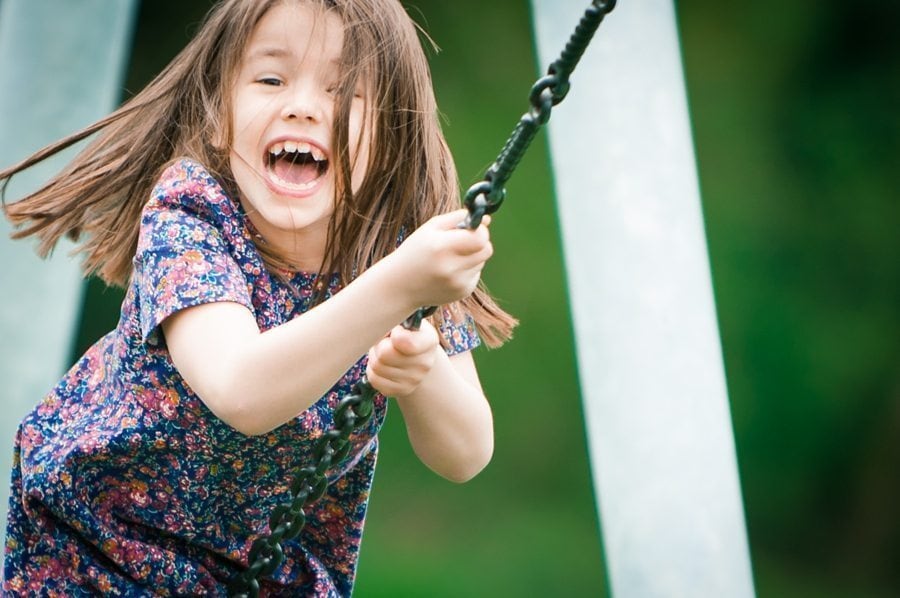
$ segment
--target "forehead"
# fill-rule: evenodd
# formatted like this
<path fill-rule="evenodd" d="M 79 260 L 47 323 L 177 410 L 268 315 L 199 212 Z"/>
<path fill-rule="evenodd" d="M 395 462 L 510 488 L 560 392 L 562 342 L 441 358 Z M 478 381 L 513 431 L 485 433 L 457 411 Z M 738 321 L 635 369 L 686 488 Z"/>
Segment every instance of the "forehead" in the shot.
<path fill-rule="evenodd" d="M 313 58 L 319 61 L 338 62 L 340 58 L 343 44 L 343 26 L 341 20 L 335 13 L 305 2 L 282 2 L 272 7 L 260 20 L 254 28 L 244 52 L 244 61 L 252 61 L 270 59 L 282 59 L 300 61 Z"/>

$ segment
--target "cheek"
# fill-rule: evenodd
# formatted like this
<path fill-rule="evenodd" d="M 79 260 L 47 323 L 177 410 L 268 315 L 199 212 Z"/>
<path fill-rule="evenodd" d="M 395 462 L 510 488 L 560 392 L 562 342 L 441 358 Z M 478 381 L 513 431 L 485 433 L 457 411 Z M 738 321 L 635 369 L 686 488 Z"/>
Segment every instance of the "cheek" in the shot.
<path fill-rule="evenodd" d="M 359 175 L 361 181 L 368 165 L 373 137 L 371 129 L 371 118 L 366 123 L 361 113 L 351 114 L 349 125 L 349 139 L 351 158 L 354 164 L 353 170 L 354 182 Z"/>
<path fill-rule="evenodd" d="M 366 101 L 360 98 L 355 98 L 348 116 L 348 123 L 350 150 L 354 154 L 361 150 L 364 151 L 371 139 L 369 132 L 372 126 L 373 120 L 373 115 L 367 109 L 367 105 Z"/>
<path fill-rule="evenodd" d="M 232 144 L 237 145 L 257 142 L 261 133 L 259 127 L 263 127 L 266 119 L 266 102 L 237 93 L 232 106 L 231 127 Z"/>
<path fill-rule="evenodd" d="M 244 116 L 247 112 L 245 106 L 247 102 L 243 94 L 237 92 L 232 95 L 230 109 L 230 118 L 232 127 L 234 131 L 238 131 Z"/>
<path fill-rule="evenodd" d="M 369 162 L 370 152 L 370 136 L 364 133 L 360 138 L 357 133 L 353 135 L 357 141 L 351 144 L 351 154 L 353 161 L 353 169 L 351 175 L 352 190 L 354 193 L 358 191 L 366 176 Z"/>

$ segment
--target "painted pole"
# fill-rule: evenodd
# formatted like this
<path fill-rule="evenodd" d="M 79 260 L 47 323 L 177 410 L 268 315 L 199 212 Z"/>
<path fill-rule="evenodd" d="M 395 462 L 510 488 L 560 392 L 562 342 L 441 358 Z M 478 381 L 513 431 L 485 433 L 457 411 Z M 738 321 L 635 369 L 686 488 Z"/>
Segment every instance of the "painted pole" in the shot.
<path fill-rule="evenodd" d="M 553 114 L 548 129 L 564 249 L 592 471 L 610 588 L 615 598 L 754 596 L 754 591 L 728 400 L 714 302 L 674 9 L 671 0 L 622 0 L 606 19 L 572 77 L 572 92 Z M 587 4 L 584 0 L 532 0 L 540 66 L 554 61 Z"/>
<path fill-rule="evenodd" d="M 73 132 L 110 112 L 119 101 L 137 4 L 136 0 L 1 0 L 0 5 L 0 164 L 6 168 L 48 143 Z M 0 349 L 0 374 L 3 411 L 0 417 L 0 506 L 5 524 L 13 440 L 20 419 L 53 387 L 69 363 L 76 323 L 80 313 L 83 283 L 78 263 L 67 255 L 72 246 L 62 242 L 51 259 L 42 262 L 33 251 L 34 243 L 9 240 L 10 224 L 0 217 Z M 60 168 L 71 152 L 14 177 L 6 192 L 8 203 L 35 189 Z"/>

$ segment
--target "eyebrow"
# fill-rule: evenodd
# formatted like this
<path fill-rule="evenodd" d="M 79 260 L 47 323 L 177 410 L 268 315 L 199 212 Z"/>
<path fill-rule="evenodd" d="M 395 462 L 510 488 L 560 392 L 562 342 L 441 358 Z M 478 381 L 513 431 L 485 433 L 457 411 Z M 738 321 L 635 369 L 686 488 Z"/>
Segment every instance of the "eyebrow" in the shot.
<path fill-rule="evenodd" d="M 287 50 L 278 47 L 266 46 L 252 52 L 248 55 L 248 59 L 252 60 L 255 59 L 272 57 L 279 58 L 290 56 L 292 53 Z"/>
<path fill-rule="evenodd" d="M 294 56 L 294 53 L 281 47 L 273 46 L 265 46 L 257 50 L 252 51 L 247 57 L 248 61 L 270 58 L 275 58 L 280 59 Z M 340 65 L 340 59 L 333 59 L 327 62 L 329 67 L 338 68 Z"/>

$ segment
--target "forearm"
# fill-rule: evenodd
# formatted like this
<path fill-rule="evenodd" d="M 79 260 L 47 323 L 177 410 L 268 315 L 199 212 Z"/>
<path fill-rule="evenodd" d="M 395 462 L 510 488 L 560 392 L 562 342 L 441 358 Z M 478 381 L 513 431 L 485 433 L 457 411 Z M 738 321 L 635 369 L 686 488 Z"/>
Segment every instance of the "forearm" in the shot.
<path fill-rule="evenodd" d="M 294 418 L 320 398 L 368 349 L 414 310 L 403 297 L 391 293 L 391 275 L 378 263 L 336 295 L 304 314 L 282 325 L 260 334 L 253 321 L 244 321 L 241 326 L 220 326 L 222 317 L 195 319 L 192 325 L 207 326 L 202 330 L 192 327 L 179 329 L 164 323 L 164 328 L 175 363 L 194 390 L 218 417 L 241 432 L 252 435 L 266 432 Z M 173 345 L 190 348 L 176 354 Z M 181 313 L 172 317 L 176 325 Z M 178 333 L 182 338 L 169 337 Z"/>
<path fill-rule="evenodd" d="M 466 379 L 439 347 L 439 354 L 432 369 L 416 390 L 407 396 L 395 398 L 403 414 L 411 444 L 418 457 L 430 468 L 447 479 L 457 482 L 463 482 L 472 478 L 484 468 L 490 460 L 493 452 L 493 425 L 490 407 L 476 379 Z M 463 357 L 471 362 L 471 356 L 467 354 Z M 474 376 L 474 366 L 471 370 Z"/>

